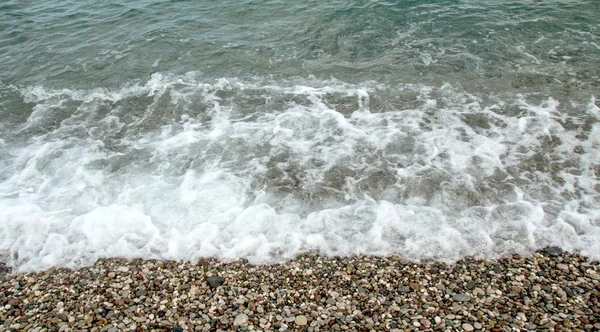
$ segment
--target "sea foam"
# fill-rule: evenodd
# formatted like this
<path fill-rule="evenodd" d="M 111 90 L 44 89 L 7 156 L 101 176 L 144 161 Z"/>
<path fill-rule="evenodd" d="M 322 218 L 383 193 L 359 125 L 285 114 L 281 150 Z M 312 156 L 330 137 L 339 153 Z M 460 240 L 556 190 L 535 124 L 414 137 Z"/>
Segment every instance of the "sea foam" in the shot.
<path fill-rule="evenodd" d="M 244 258 L 253 263 L 275 263 L 309 250 L 327 255 L 374 254 L 398 254 L 410 259 L 452 262 L 469 255 L 491 258 L 514 252 L 525 254 L 553 244 L 600 259 L 600 118 L 595 99 L 558 101 L 551 96 L 506 94 L 474 95 L 453 86 L 385 85 L 374 82 L 351 84 L 334 80 L 204 79 L 197 72 L 179 76 L 155 74 L 146 82 L 112 89 L 72 90 L 36 86 L 18 89 L 28 116 L 2 135 L 0 170 L 0 250 L 7 250 L 9 263 L 19 271 L 42 270 L 53 266 L 82 267 L 104 257 L 116 257 L 188 260 L 199 257 Z"/>

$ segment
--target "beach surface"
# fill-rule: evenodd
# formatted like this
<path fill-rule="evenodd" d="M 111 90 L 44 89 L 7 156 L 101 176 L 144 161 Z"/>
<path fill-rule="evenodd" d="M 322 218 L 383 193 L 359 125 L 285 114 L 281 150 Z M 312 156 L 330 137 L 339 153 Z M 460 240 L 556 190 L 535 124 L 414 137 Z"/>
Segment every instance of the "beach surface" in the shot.
<path fill-rule="evenodd" d="M 451 265 L 439 263 L 413 263 L 398 257 L 354 256 L 343 258 L 331 258 L 307 254 L 277 265 L 251 265 L 241 260 L 228 262 L 206 259 L 189 262 L 107 259 L 77 270 L 55 268 L 41 272 L 15 275 L 5 269 L 0 276 L 0 331 L 238 331 L 247 330 L 280 331 L 323 331 L 346 330 L 353 331 L 466 330 L 508 331 L 513 330 L 558 330 L 571 331 L 600 329 L 600 266 L 579 255 L 566 253 L 557 248 L 547 248 L 528 257 L 515 255 L 496 261 L 477 260 L 468 258 Z"/>

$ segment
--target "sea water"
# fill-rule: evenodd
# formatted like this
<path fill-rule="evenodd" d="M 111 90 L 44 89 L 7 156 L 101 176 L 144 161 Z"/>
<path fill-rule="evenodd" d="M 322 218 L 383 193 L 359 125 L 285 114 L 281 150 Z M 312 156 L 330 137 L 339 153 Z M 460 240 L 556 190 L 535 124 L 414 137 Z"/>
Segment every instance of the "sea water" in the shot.
<path fill-rule="evenodd" d="M 411 260 L 452 262 L 467 256 L 495 259 L 509 253 L 527 254 L 547 246 L 557 246 L 600 260 L 600 70 L 600 7 L 596 0 L 516 1 L 463 0 L 459 1 L 156 1 L 7 1 L 0 3 L 0 252 L 16 271 L 35 271 L 57 266 L 77 268 L 107 257 L 189 260 L 201 257 L 242 258 L 258 264 L 279 262 L 308 251 L 324 255 L 397 254 Z"/>

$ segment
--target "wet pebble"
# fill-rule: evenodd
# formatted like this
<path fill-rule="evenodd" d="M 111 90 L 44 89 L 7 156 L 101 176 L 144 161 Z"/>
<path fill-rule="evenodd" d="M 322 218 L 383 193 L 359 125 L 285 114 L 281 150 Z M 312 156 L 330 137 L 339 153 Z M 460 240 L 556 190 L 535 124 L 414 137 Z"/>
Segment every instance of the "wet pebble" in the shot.
<path fill-rule="evenodd" d="M 219 276 L 212 276 L 207 278 L 207 281 L 210 286 L 214 288 L 218 287 L 224 282 L 224 278 L 223 278 Z"/>

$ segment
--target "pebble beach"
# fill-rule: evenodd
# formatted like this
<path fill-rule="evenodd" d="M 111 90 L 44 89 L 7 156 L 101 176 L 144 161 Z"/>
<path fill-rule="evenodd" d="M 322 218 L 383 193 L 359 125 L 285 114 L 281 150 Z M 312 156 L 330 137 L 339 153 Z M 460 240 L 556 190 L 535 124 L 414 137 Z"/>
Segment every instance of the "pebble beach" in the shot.
<path fill-rule="evenodd" d="M 277 265 L 251 265 L 242 260 L 227 262 L 205 259 L 188 262 L 108 259 L 78 270 L 54 269 L 35 273 L 13 274 L 4 266 L 0 273 L 0 331 L 285 331 L 417 331 L 421 330 L 444 331 L 505 331 L 526 330 L 591 331 L 600 329 L 600 265 L 580 255 L 563 252 L 558 248 L 547 248 L 527 257 L 515 255 L 495 261 L 465 259 L 451 265 L 439 263 L 413 263 L 398 257 L 357 256 L 333 258 L 307 254 Z"/>

